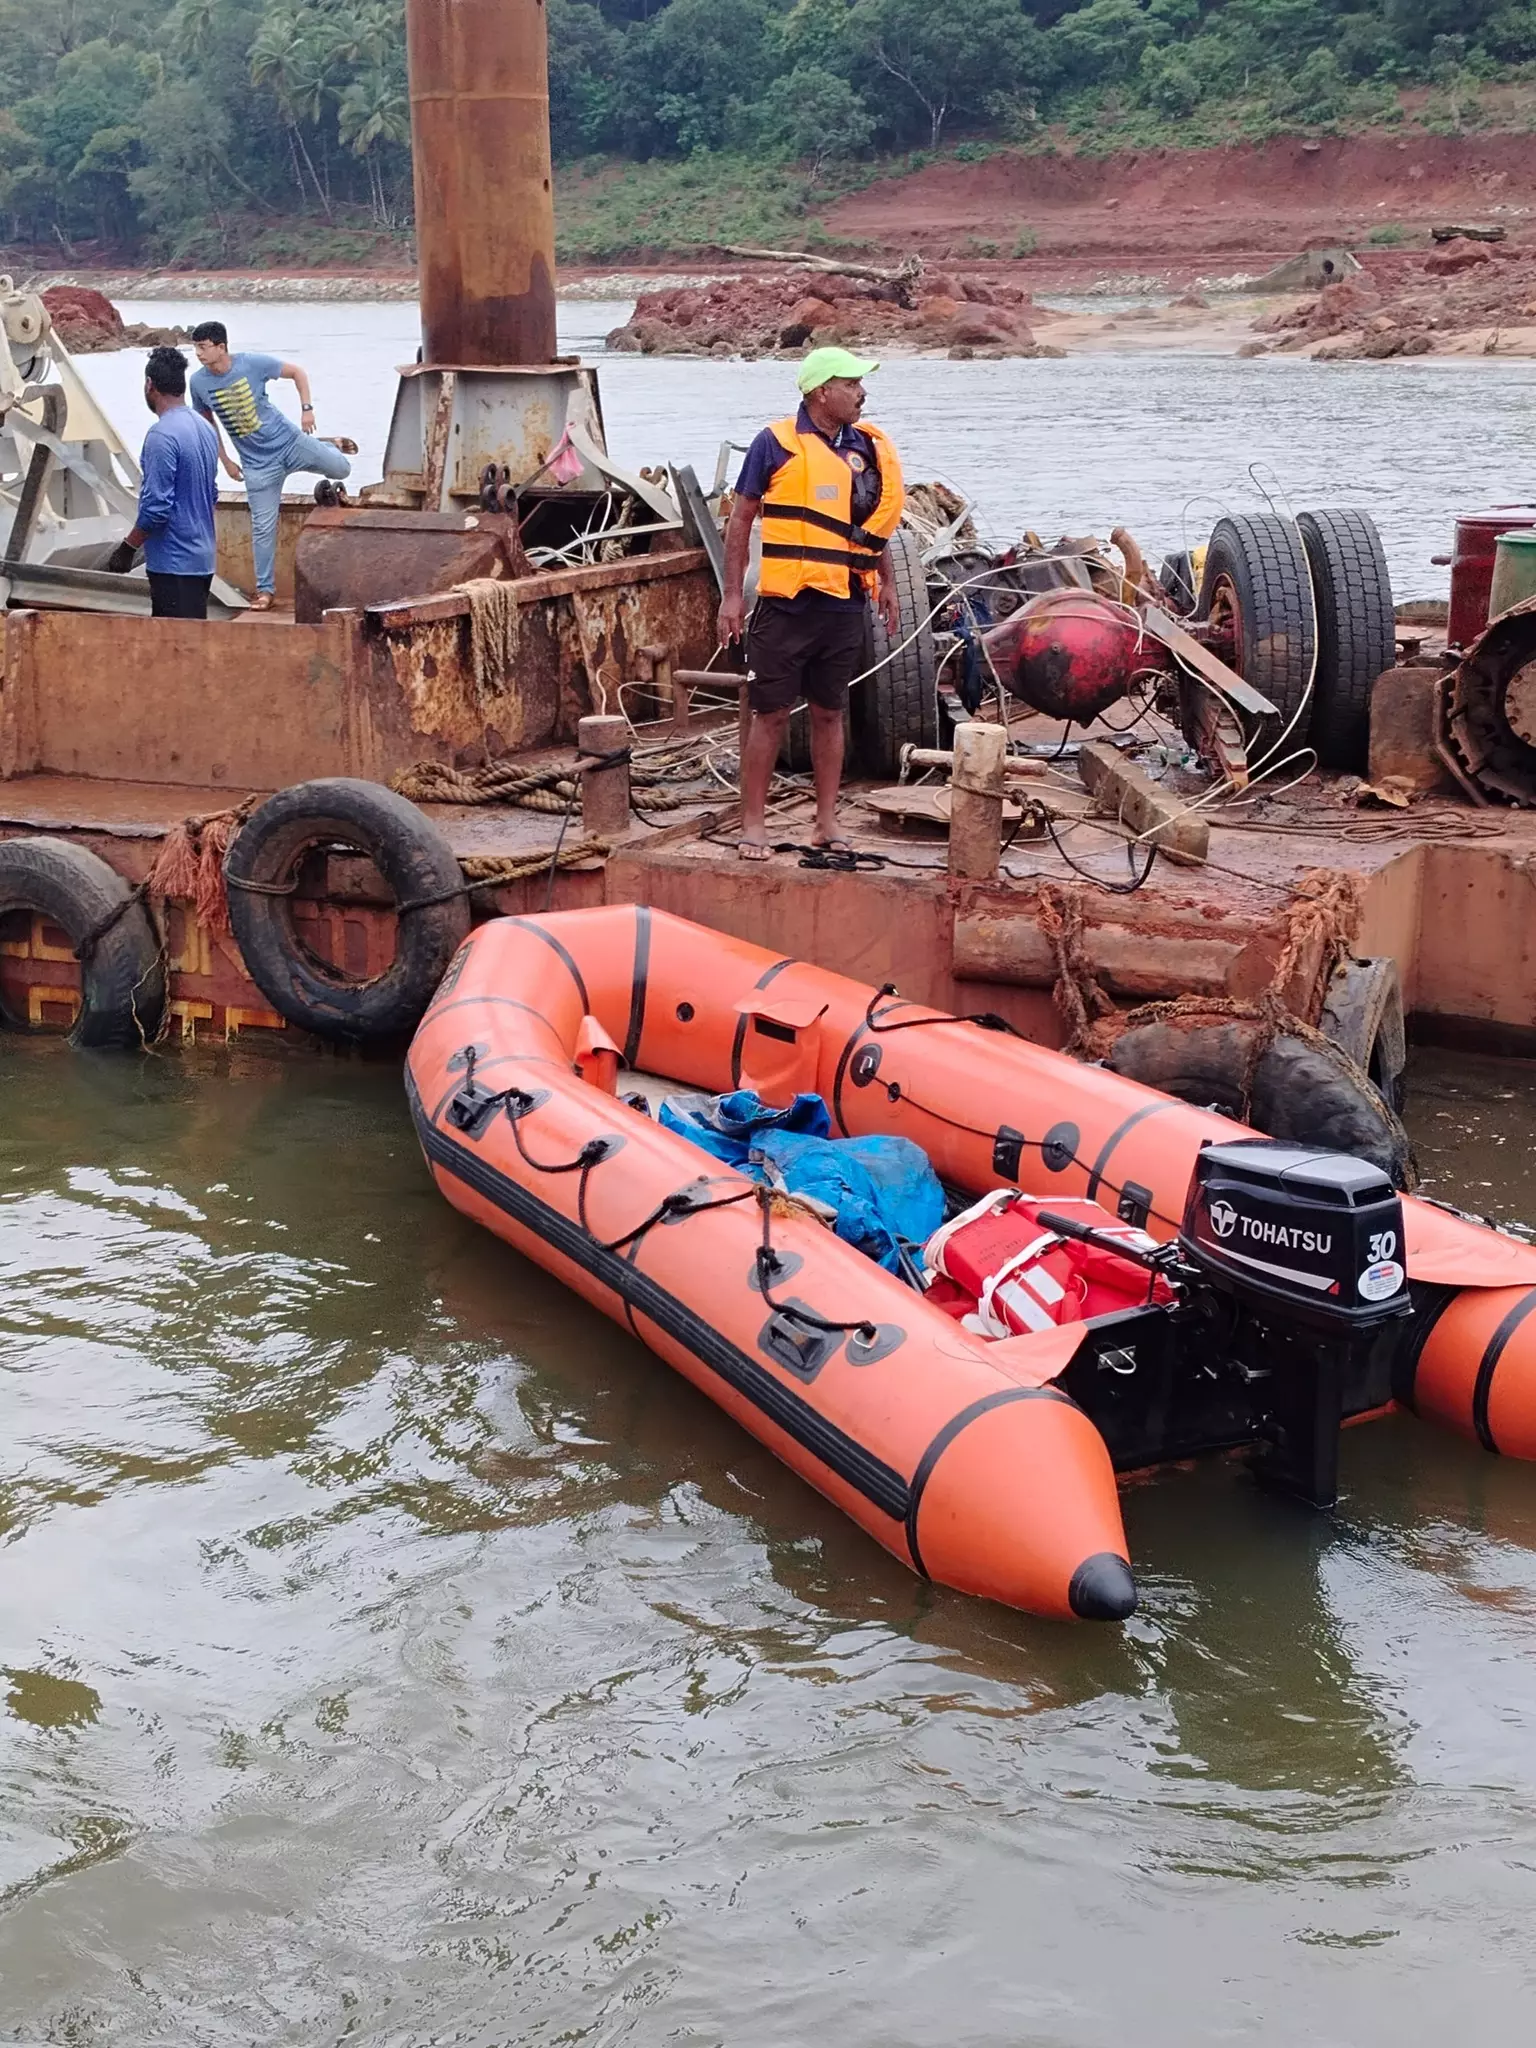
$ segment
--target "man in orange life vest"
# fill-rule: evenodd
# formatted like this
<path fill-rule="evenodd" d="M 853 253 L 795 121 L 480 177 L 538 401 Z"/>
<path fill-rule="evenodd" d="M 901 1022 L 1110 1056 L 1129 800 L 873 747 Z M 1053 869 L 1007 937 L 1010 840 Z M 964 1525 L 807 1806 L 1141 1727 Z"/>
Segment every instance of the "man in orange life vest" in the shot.
<path fill-rule="evenodd" d="M 888 436 L 861 418 L 865 401 L 862 379 L 879 366 L 838 347 L 821 347 L 807 355 L 796 377 L 803 399 L 797 414 L 760 431 L 745 456 L 726 533 L 724 594 L 719 613 L 719 636 L 726 647 L 746 634 L 751 722 L 741 768 L 742 822 L 738 853 L 745 860 L 764 860 L 770 851 L 765 822 L 767 790 L 794 705 L 807 698 L 815 795 L 815 845 L 846 851 L 836 823 L 848 688 L 868 665 L 868 603 L 873 595 L 891 639 L 899 637 L 900 605 L 886 543 L 898 524 L 905 496 L 899 460 Z M 743 593 L 754 521 L 764 522 L 757 602 L 747 628 Z"/>

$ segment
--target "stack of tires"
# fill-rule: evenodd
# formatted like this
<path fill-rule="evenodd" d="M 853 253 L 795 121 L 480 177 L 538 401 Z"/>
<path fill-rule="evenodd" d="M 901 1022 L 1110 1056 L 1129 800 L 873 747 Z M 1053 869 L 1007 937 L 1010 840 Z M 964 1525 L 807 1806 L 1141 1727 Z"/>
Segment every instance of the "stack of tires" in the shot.
<path fill-rule="evenodd" d="M 1219 617 L 1233 634 L 1236 670 L 1275 705 L 1279 721 L 1265 743 L 1276 764 L 1310 746 L 1325 770 L 1364 773 L 1368 756 L 1370 697 L 1375 681 L 1395 660 L 1395 618 L 1389 574 L 1376 525 L 1367 512 L 1343 509 L 1302 513 L 1295 521 L 1273 514 L 1224 517 L 1215 525 L 1206 552 L 1198 610 L 1202 618 Z"/>

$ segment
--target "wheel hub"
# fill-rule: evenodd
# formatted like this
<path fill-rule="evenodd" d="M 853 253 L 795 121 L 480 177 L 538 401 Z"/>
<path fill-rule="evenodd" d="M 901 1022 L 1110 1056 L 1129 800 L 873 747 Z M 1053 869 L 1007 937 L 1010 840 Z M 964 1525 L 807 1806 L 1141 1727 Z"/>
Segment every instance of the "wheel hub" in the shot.
<path fill-rule="evenodd" d="M 1528 745 L 1536 749 L 1536 657 L 1517 669 L 1505 686 L 1503 709 L 1505 719 L 1512 732 Z"/>
<path fill-rule="evenodd" d="M 1243 643 L 1241 606 L 1230 578 L 1221 573 L 1212 585 L 1206 621 L 1207 631 L 1201 637 L 1238 675 L 1243 674 Z"/>

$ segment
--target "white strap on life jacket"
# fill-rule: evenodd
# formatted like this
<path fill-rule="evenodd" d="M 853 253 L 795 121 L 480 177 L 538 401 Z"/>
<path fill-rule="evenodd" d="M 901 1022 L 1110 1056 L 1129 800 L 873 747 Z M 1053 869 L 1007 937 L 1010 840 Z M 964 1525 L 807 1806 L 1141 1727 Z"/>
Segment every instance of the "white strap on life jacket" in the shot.
<path fill-rule="evenodd" d="M 985 1282 L 975 1313 L 991 1333 L 1004 1337 L 1015 1333 L 994 1306 L 994 1295 L 1016 1274 L 1063 1241 L 1058 1234 L 1046 1231 L 1009 1257 Z M 1031 1330 L 1047 1328 L 1055 1320 L 1044 1307 L 1024 1294 L 1023 1288 L 1014 1287 L 1009 1290 L 1009 1304 Z M 1051 1284 L 1056 1300 L 1064 1292 L 1052 1278 Z"/>
<path fill-rule="evenodd" d="M 948 1273 L 943 1263 L 943 1252 L 950 1238 L 971 1222 L 1010 1206 L 1021 1197 L 1017 1188 L 1005 1187 L 993 1190 L 938 1228 L 929 1238 L 924 1249 L 925 1274 L 928 1284 L 941 1272 Z"/>

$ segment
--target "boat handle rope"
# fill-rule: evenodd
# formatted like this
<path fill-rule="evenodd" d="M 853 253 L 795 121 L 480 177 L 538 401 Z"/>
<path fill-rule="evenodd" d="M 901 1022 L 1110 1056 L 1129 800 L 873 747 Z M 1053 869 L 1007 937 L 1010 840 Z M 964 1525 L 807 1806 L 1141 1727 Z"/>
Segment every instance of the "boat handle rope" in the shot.
<path fill-rule="evenodd" d="M 990 1030 L 1002 1030 L 1021 1039 L 1025 1036 L 1005 1020 L 990 1013 L 964 1018 L 945 1016 L 922 1017 L 885 1025 L 874 1021 L 875 1006 L 881 995 L 897 995 L 895 984 L 883 984 L 867 1007 L 865 1023 L 873 1036 L 929 1024 L 968 1022 Z M 913 1096 L 898 1080 L 880 1083 L 890 1103 L 904 1102 L 916 1111 L 963 1134 L 994 1143 L 998 1133 L 955 1118 Z M 1074 1165 L 1090 1175 L 1095 1169 L 1075 1149 L 1065 1155 L 1065 1164 Z M 1167 1216 L 1153 1207 L 1147 1212 L 1176 1232 L 1181 1226 L 1181 1219 Z M 1119 1197 L 1126 1189 L 1101 1172 L 1098 1183 Z M 1029 1150 L 1044 1153 L 1046 1141 L 1026 1138 L 1022 1141 Z"/>
<path fill-rule="evenodd" d="M 883 1035 L 912 1028 L 934 1025 L 964 1023 L 986 1030 L 1023 1038 L 1024 1034 L 999 1014 L 991 1011 L 958 1017 L 948 1014 L 919 1017 L 888 1023 L 877 1020 L 877 1006 L 882 997 L 899 998 L 899 992 L 894 982 L 881 985 L 871 998 L 865 1013 L 865 1027 L 873 1035 Z"/>
<path fill-rule="evenodd" d="M 799 1303 L 777 1301 L 770 1291 L 770 1283 L 779 1272 L 782 1264 L 771 1242 L 772 1189 L 759 1185 L 751 1190 L 760 1202 L 762 1218 L 762 1239 L 756 1253 L 756 1273 L 759 1291 L 767 1305 L 774 1314 L 826 1333 L 856 1333 L 866 1345 L 874 1345 L 879 1339 L 879 1327 L 868 1319 L 838 1321 L 825 1318 Z"/>
<path fill-rule="evenodd" d="M 571 1160 L 541 1161 L 530 1155 L 520 1133 L 520 1120 L 549 1100 L 548 1091 L 531 1091 L 515 1085 L 493 1093 L 479 1093 L 475 1077 L 477 1051 L 473 1044 L 463 1047 L 464 1083 L 448 1107 L 448 1120 L 471 1137 L 481 1138 L 498 1112 L 504 1112 L 511 1127 L 515 1145 L 525 1165 L 537 1172 L 552 1176 L 580 1170 L 584 1179 L 592 1167 L 615 1155 L 625 1142 L 618 1133 L 605 1133 L 588 1140 Z"/>
<path fill-rule="evenodd" d="M 717 1199 L 702 1199 L 712 1183 L 707 1179 L 699 1179 L 671 1192 L 636 1227 L 611 1241 L 596 1240 L 603 1251 L 613 1252 L 639 1243 L 650 1230 L 660 1224 L 686 1216 L 737 1204 L 753 1198 L 757 1192 L 755 1187 L 742 1188 Z M 585 1176 L 578 1190 L 582 1227 L 592 1236 L 584 1214 Z"/>
<path fill-rule="evenodd" d="M 759 1291 L 772 1313 L 825 1333 L 855 1333 L 868 1345 L 877 1342 L 879 1327 L 867 1317 L 846 1321 L 831 1320 L 798 1303 L 777 1301 L 769 1290 L 782 1265 L 771 1239 L 772 1189 L 754 1184 L 713 1200 L 701 1199 L 712 1183 L 704 1177 L 671 1192 L 633 1228 L 612 1241 L 596 1240 L 586 1216 L 586 1191 L 591 1168 L 614 1156 L 625 1141 L 615 1132 L 590 1139 L 571 1160 L 547 1162 L 536 1159 L 526 1150 L 519 1122 L 549 1098 L 546 1092 L 532 1092 L 515 1085 L 494 1094 L 479 1095 L 475 1088 L 476 1049 L 471 1045 L 464 1047 L 465 1083 L 449 1108 L 448 1118 L 469 1135 L 480 1136 L 498 1112 L 505 1112 L 519 1154 L 530 1170 L 551 1175 L 580 1171 L 576 1205 L 581 1229 L 608 1253 L 638 1244 L 652 1228 L 671 1220 L 756 1199 L 761 1204 L 762 1238 L 756 1252 L 755 1267 Z"/>

